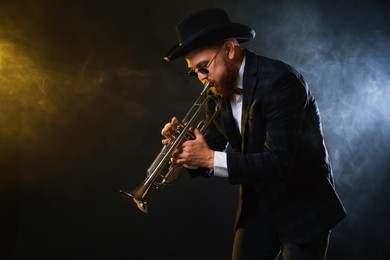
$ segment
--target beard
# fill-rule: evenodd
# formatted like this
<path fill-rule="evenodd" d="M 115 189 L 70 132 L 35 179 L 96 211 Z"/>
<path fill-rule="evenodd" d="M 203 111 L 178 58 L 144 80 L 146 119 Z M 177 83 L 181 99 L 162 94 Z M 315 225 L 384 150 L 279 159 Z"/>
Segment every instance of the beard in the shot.
<path fill-rule="evenodd" d="M 234 91 L 235 87 L 236 89 L 239 70 L 238 69 L 233 62 L 228 59 L 227 57 L 223 56 L 223 63 L 222 76 L 220 80 L 213 89 L 214 94 L 217 95 L 224 97 L 228 96 L 234 93 Z"/>

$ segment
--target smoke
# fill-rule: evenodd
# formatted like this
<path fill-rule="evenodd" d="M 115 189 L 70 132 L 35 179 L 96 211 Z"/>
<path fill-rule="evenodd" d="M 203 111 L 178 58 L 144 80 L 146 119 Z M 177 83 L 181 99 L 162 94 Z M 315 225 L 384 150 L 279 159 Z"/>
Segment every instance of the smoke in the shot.
<path fill-rule="evenodd" d="M 251 25 L 257 30 L 257 37 L 248 47 L 268 57 L 280 59 L 298 68 L 306 78 L 317 99 L 321 111 L 323 124 L 328 144 L 332 150 L 334 168 L 341 174 L 344 161 L 340 155 L 351 157 L 353 151 L 361 149 L 361 145 L 369 146 L 374 142 L 382 143 L 388 139 L 387 131 L 390 127 L 390 120 L 388 116 L 390 109 L 388 102 L 390 95 L 390 36 L 388 27 L 389 21 L 386 5 L 375 2 L 328 2 L 296 1 L 292 4 L 288 1 L 277 1 L 273 3 L 262 3 L 252 2 L 248 5 L 237 10 L 235 19 Z M 360 139 L 368 133 L 372 134 L 372 138 L 362 143 Z M 377 153 L 383 153 L 382 149 Z"/>
<path fill-rule="evenodd" d="M 390 53 L 390 39 L 387 28 L 383 28 L 382 20 L 375 22 L 375 14 L 380 20 L 382 11 L 378 7 L 364 16 L 372 24 L 366 29 L 351 31 L 350 27 L 354 28 L 353 19 L 348 26 L 340 26 L 337 21 L 330 21 L 327 13 L 317 5 L 311 6 L 302 4 L 300 5 L 289 5 L 284 8 L 278 7 L 283 11 L 255 26 L 259 28 L 261 36 L 251 47 L 256 48 L 261 47 L 260 51 L 269 56 L 281 59 L 297 67 L 304 75 L 311 86 L 319 102 L 326 132 L 330 136 L 344 136 L 344 143 L 348 146 L 353 146 L 361 136 L 375 127 L 379 134 L 378 139 L 386 138 L 384 130 L 390 126 L 388 98 L 390 81 L 389 75 Z M 337 145 L 329 144 L 337 150 Z M 349 19 L 343 15 L 343 19 Z"/>
<path fill-rule="evenodd" d="M 239 10 L 240 15 L 235 19 L 245 21 L 246 17 L 259 17 L 255 20 L 248 20 L 245 24 L 251 24 L 258 32 L 257 39 L 249 47 L 266 56 L 283 60 L 299 69 L 305 77 L 318 101 L 321 114 L 326 143 L 328 147 L 336 181 L 336 188 L 348 211 L 348 217 L 340 226 L 334 237 L 336 241 L 333 258 L 342 259 L 342 245 L 353 243 L 362 247 L 370 248 L 372 256 L 382 257 L 384 253 L 381 247 L 390 231 L 386 220 L 389 215 L 389 208 L 383 206 L 390 197 L 388 190 L 390 167 L 389 159 L 390 149 L 390 58 L 389 7 L 377 2 L 323 2 L 297 1 L 293 3 L 286 1 L 280 1 L 263 5 L 263 9 L 255 8 L 258 3 L 250 2 L 254 5 Z M 346 258 L 360 259 L 365 254 L 356 248 Z M 351 236 L 356 238 L 350 242 Z"/>
<path fill-rule="evenodd" d="M 0 80 L 2 106 L 0 117 L 2 126 L 1 131 L 2 141 L 30 152 L 45 154 L 61 153 L 73 138 L 81 138 L 78 145 L 93 145 L 86 143 L 92 137 L 88 132 L 98 133 L 99 137 L 105 136 L 108 142 L 110 137 L 123 134 L 130 129 L 123 128 L 121 120 L 130 122 L 138 119 L 148 114 L 147 109 L 140 98 L 150 85 L 150 74 L 146 71 L 136 71 L 126 67 L 106 67 L 99 65 L 101 57 L 90 57 L 78 68 L 73 69 L 62 64 L 57 68 L 53 68 L 56 64 L 50 64 L 51 67 L 44 67 L 48 64 L 40 64 L 30 56 L 27 49 L 3 38 L 0 44 L 0 72 L 2 76 Z M 117 114 L 120 118 L 106 118 L 110 112 Z M 90 136 L 78 136 L 84 134 Z M 117 123 L 118 127 L 113 128 Z"/>
<path fill-rule="evenodd" d="M 77 30 L 77 20 L 59 15 L 63 20 L 52 18 L 52 10 L 60 11 L 56 8 L 58 3 L 40 7 L 27 3 L 25 8 L 19 3 L 5 5 L 10 11 L 2 21 L 0 29 L 0 94 L 1 100 L 0 121 L 3 126 L 0 133 L 3 146 L 13 150 L 23 157 L 24 162 L 51 161 L 53 165 L 59 164 L 64 166 L 75 158 L 80 157 L 85 159 L 96 152 L 96 144 L 102 148 L 106 146 L 115 146 L 124 136 L 133 131 L 132 122 L 148 116 L 149 110 L 145 101 L 154 77 L 148 69 L 134 68 L 134 58 L 118 45 L 101 52 L 102 42 L 92 38 L 90 31 L 82 36 Z M 26 10 L 29 6 L 33 11 L 23 17 L 19 14 Z M 1 158 L 6 158 L 9 152 L 6 148 L 1 151 Z M 62 35 L 58 35 L 57 30 L 68 24 Z M 70 43 L 63 40 L 69 38 L 74 40 Z M 82 55 L 76 50 L 85 50 Z M 2 164 L 8 164 L 7 160 L 2 160 Z M 13 163 L 24 165 L 22 161 Z M 53 33 L 51 26 L 56 27 Z M 19 7 L 21 11 L 15 11 Z M 76 4 L 75 9 L 79 8 Z"/>
<path fill-rule="evenodd" d="M 178 62 L 166 64 L 161 57 L 175 40 L 174 25 L 183 15 L 210 5 L 210 1 L 198 1 L 184 6 L 176 0 L 154 3 L 152 8 L 141 1 L 120 1 L 115 4 L 101 1 L 4 1 L 0 3 L 2 14 L 0 18 L 0 152 L 1 188 L 11 190 L 4 197 L 16 197 L 5 211 L 15 223 L 14 229 L 7 233 L 17 236 L 15 245 L 21 258 L 28 255 L 53 256 L 70 248 L 77 256 L 81 251 L 90 256 L 142 254 L 156 244 L 164 256 L 173 244 L 180 244 L 183 251 L 189 249 L 188 244 L 195 244 L 211 229 L 221 231 L 208 240 L 222 241 L 211 249 L 215 255 L 230 255 L 231 224 L 225 215 L 229 212 L 233 220 L 235 195 L 223 181 L 209 179 L 203 183 L 180 183 L 152 199 L 162 218 L 139 216 L 137 210 L 128 212 L 116 193 L 118 189 L 135 187 L 142 179 L 147 167 L 160 148 L 159 130 L 171 116 L 185 113 L 198 91 L 185 76 L 185 64 Z M 257 32 L 256 38 L 248 44 L 248 48 L 266 56 L 282 60 L 298 68 L 307 80 L 319 104 L 325 136 L 336 180 L 336 187 L 349 213 L 347 219 L 332 233 L 335 240 L 330 249 L 331 259 L 362 259 L 361 248 L 370 248 L 373 256 L 380 257 L 385 247 L 385 235 L 390 232 L 386 223 L 390 214 L 386 202 L 389 198 L 390 111 L 390 57 L 389 10 L 386 4 L 375 1 L 286 1 L 220 1 L 211 3 L 226 8 L 232 20 L 252 26 Z M 195 216 L 204 219 L 203 213 L 212 211 L 213 228 L 193 219 L 193 206 L 200 202 L 204 208 Z M 187 229 L 195 230 L 193 240 L 184 242 L 177 238 Z M 199 259 L 207 255 L 208 249 L 205 245 L 204 252 L 197 252 Z M 356 249 L 353 253 L 343 248 L 353 243 Z M 222 212 L 212 204 L 214 200 L 226 210 Z M 136 243 L 129 237 L 128 230 L 137 238 Z M 156 237 L 156 228 L 163 231 Z M 178 210 L 176 204 L 180 206 L 187 210 Z M 175 191 L 181 196 L 171 196 Z M 160 11 L 169 8 L 169 13 Z M 183 177 L 178 182 L 188 180 Z"/>
<path fill-rule="evenodd" d="M 56 253 L 65 249 L 60 246 L 46 239 L 46 232 L 60 233 L 64 239 L 77 233 L 78 238 L 88 240 L 91 232 L 84 231 L 94 224 L 85 216 L 91 214 L 101 214 L 101 201 L 112 195 L 111 201 L 120 201 L 117 191 L 124 181 L 113 178 L 106 173 L 128 174 L 127 167 L 130 153 L 135 161 L 140 161 L 147 151 L 141 150 L 147 137 L 152 135 L 147 128 L 149 119 L 155 117 L 149 104 L 157 98 L 148 96 L 160 73 L 152 73 L 150 68 L 140 66 L 137 61 L 137 54 L 126 46 L 127 40 L 107 37 L 108 33 L 100 25 L 101 21 L 92 19 L 90 15 L 84 18 L 82 10 L 86 6 L 55 1 L 40 4 L 27 1 L 0 2 L 0 8 L 3 14 L 0 18 L 0 187 L 2 194 L 2 223 L 7 223 L 4 233 L 6 239 L 0 258 L 14 259 L 15 255 L 30 255 L 33 250 L 39 255 L 45 250 Z M 34 243 L 26 245 L 26 241 L 39 241 L 49 246 L 44 249 Z M 85 215 L 85 204 L 88 210 Z M 73 244 L 73 250 L 78 246 Z"/>

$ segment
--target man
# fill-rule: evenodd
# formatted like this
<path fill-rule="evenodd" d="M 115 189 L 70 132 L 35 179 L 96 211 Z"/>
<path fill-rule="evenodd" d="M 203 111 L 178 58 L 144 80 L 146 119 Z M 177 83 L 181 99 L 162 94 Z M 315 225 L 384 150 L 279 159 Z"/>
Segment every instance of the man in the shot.
<path fill-rule="evenodd" d="M 326 252 L 330 230 L 346 216 L 344 209 L 333 187 L 332 173 L 323 139 L 318 111 L 315 100 L 303 78 L 295 69 L 284 63 L 256 55 L 248 50 L 242 49 L 239 44 L 251 40 L 255 35 L 254 31 L 247 26 L 231 22 L 224 9 L 212 8 L 194 13 L 181 21 L 176 27 L 179 43 L 170 50 L 164 58 L 169 61 L 181 57 L 185 57 L 189 70 L 189 74 L 198 78 L 202 83 L 213 82 L 212 92 L 222 102 L 222 109 L 219 115 L 215 118 L 204 136 L 197 129 L 193 130 L 196 139 L 183 142 L 171 157 L 174 164 L 191 165 L 189 170 L 192 176 L 220 176 L 228 178 L 229 184 L 240 184 L 240 203 L 238 209 L 233 250 L 233 259 L 276 259 L 281 250 L 283 259 L 324 259 Z M 174 117 L 161 131 L 166 143 L 172 130 L 177 126 L 177 121 Z"/>

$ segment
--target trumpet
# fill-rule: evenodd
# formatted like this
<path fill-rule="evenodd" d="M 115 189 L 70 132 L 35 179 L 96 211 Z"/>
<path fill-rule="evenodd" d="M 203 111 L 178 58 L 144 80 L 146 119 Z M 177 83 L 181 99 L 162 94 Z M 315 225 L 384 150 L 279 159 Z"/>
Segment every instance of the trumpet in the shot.
<path fill-rule="evenodd" d="M 150 166 L 147 171 L 147 176 L 141 184 L 129 193 L 121 190 L 119 192 L 122 197 L 126 202 L 131 204 L 133 200 L 139 209 L 144 213 L 148 213 L 147 201 L 147 197 L 151 189 L 159 189 L 172 183 L 177 177 L 183 166 L 179 164 L 172 164 L 171 161 L 172 155 L 175 150 L 183 141 L 195 139 L 195 136 L 191 133 L 190 128 L 193 128 L 200 114 L 206 107 L 209 102 L 214 96 L 208 94 L 209 90 L 213 85 L 212 81 L 205 84 L 203 89 L 199 96 L 182 121 L 178 123 L 172 134 L 170 136 L 167 143 L 163 147 Z M 214 111 L 203 120 L 200 121 L 196 126 L 203 135 L 205 133 L 209 125 L 219 113 L 221 109 L 221 105 L 218 99 L 215 99 L 215 106 Z"/>

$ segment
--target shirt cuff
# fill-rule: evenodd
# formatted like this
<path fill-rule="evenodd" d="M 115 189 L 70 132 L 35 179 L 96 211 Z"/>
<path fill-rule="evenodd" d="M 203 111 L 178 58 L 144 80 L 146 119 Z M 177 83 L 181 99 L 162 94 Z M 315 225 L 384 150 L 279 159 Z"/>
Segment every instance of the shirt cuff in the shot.
<path fill-rule="evenodd" d="M 228 177 L 227 160 L 227 154 L 224 152 L 215 151 L 214 154 L 214 174 L 215 176 L 224 177 Z"/>

